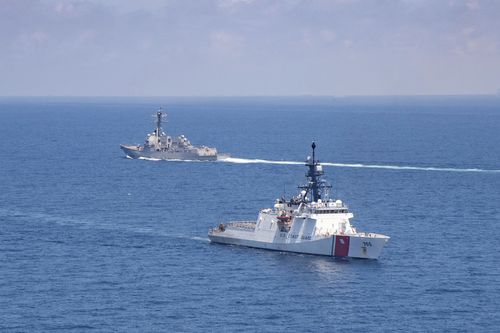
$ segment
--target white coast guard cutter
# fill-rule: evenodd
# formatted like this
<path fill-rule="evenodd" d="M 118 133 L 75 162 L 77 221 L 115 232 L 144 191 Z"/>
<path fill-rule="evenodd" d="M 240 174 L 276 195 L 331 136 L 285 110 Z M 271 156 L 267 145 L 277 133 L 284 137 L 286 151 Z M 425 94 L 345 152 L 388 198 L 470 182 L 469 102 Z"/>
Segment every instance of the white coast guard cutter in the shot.
<path fill-rule="evenodd" d="M 323 172 L 321 164 L 315 160 L 315 142 L 312 146 L 312 157 L 308 157 L 306 161 L 308 183 L 298 188 L 302 190 L 298 195 L 288 200 L 284 199 L 277 199 L 274 207 L 261 210 L 256 221 L 236 221 L 221 225 L 209 231 L 208 236 L 211 242 L 238 245 L 272 250 L 331 256 L 377 259 L 389 238 L 388 236 L 372 233 L 360 232 L 349 222 L 353 215 L 341 200 L 333 200 L 328 197 L 328 192 L 331 186 L 321 179 Z"/>

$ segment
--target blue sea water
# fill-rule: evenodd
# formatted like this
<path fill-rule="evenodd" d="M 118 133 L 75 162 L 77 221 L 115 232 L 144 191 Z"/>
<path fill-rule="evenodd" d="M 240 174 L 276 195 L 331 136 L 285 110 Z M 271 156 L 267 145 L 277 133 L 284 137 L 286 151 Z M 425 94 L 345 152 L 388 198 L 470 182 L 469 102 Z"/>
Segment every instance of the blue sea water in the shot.
<path fill-rule="evenodd" d="M 267 331 L 329 332 L 338 331 L 380 332 L 395 331 L 499 331 L 500 319 L 500 99 L 495 97 L 389 98 L 300 98 L 4 98 L 0 100 L 0 325 L 0 331 L 149 331 Z M 311 141 L 316 140 L 318 154 L 337 197 L 345 201 L 355 214 L 354 225 L 360 230 L 385 234 L 391 237 L 379 260 L 340 259 L 209 244 L 207 230 L 223 221 L 255 218 L 260 208 L 270 207 L 284 191 L 290 196 L 304 180 L 305 168 L 300 164 L 283 162 L 302 162 L 309 153 Z M 166 106 L 169 116 L 165 131 L 177 135 L 184 134 L 196 145 L 206 144 L 233 155 L 229 162 L 177 162 L 134 160 L 123 157 L 119 143 L 140 143 L 153 126 L 151 115 L 160 104 Z"/>

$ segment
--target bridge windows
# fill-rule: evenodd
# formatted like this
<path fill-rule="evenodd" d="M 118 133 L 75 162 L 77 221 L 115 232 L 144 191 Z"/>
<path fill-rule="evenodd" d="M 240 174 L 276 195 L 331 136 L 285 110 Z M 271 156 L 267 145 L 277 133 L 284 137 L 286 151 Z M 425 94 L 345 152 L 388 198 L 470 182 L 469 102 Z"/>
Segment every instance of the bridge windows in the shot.
<path fill-rule="evenodd" d="M 346 209 L 336 209 L 334 210 L 316 210 L 315 213 L 318 214 L 335 214 L 344 213 L 348 213 L 348 210 Z"/>

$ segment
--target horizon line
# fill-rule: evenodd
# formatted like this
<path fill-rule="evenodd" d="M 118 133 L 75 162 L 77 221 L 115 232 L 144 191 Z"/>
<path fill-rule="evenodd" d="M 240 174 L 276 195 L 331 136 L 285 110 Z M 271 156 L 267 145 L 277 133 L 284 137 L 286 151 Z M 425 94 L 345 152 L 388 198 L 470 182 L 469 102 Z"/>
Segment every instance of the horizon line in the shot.
<path fill-rule="evenodd" d="M 385 98 L 389 97 L 393 98 L 410 97 L 500 97 L 500 92 L 498 93 L 464 94 L 398 94 L 376 95 L 363 94 L 345 95 L 313 94 L 305 94 L 261 95 L 255 94 L 257 95 L 0 95 L 0 98 L 299 98 L 303 97 L 320 98 L 336 98 L 340 99 L 345 98 Z"/>

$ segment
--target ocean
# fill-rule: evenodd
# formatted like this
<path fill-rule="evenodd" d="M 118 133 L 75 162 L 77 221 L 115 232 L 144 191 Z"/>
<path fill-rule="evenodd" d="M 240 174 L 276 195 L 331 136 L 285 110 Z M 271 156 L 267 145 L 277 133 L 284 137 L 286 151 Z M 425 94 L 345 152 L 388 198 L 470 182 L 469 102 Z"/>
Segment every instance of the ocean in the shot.
<path fill-rule="evenodd" d="M 151 332 L 278 332 L 287 331 L 306 332 L 469 331 L 496 332 L 500 326 L 500 96 L 452 97 L 303 97 L 207 98 L 0 98 L 0 332 L 86 331 Z M 207 240 L 208 229 L 226 221 L 255 219 L 259 210 L 273 205 L 275 199 L 286 193 L 289 197 L 305 179 L 304 161 L 314 140 L 318 157 L 333 188 L 333 196 L 343 200 L 354 214 L 352 222 L 359 230 L 384 234 L 391 237 L 378 260 L 345 259 L 286 253 L 212 244 Z M 119 147 L 120 143 L 141 143 L 153 127 L 153 114 L 162 105 L 169 115 L 164 130 L 173 135 L 185 134 L 194 145 L 209 145 L 232 155 L 227 161 L 199 162 L 132 160 L 125 157 Z"/>

